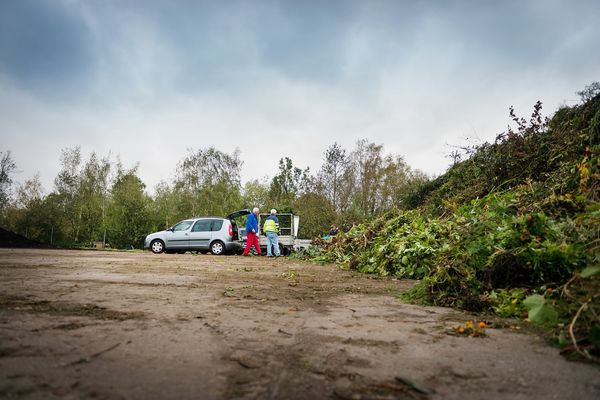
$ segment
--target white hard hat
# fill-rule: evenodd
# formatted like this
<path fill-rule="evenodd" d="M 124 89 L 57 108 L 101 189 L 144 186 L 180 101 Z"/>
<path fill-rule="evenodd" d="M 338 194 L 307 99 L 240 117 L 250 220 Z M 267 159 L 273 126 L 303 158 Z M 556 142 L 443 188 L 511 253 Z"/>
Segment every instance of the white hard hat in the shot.
<path fill-rule="evenodd" d="M 270 214 L 276 214 L 277 212 L 277 210 L 275 209 L 271 209 Z"/>

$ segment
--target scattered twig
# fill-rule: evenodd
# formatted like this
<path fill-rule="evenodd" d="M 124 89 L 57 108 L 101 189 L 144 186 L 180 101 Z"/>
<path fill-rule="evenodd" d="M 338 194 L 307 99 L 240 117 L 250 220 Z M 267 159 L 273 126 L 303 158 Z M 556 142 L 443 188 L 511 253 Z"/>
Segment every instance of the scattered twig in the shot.
<path fill-rule="evenodd" d="M 397 376 L 396 375 L 395 380 L 407 386 L 420 393 L 425 394 L 432 394 L 432 391 L 409 379 L 403 377 Z"/>
<path fill-rule="evenodd" d="M 578 346 L 576 338 L 574 334 L 574 326 L 582 311 L 586 309 L 591 300 L 590 298 L 589 300 L 582 304 L 571 322 L 569 326 L 569 333 L 573 344 L 576 351 L 580 354 L 586 358 L 591 360 L 592 358 L 588 352 L 584 350 L 582 351 Z"/>
<path fill-rule="evenodd" d="M 280 328 L 279 330 L 278 328 L 278 332 L 288 336 L 292 336 L 294 335 L 290 333 L 285 331 L 284 330 Z"/>
<path fill-rule="evenodd" d="M 120 345 L 120 343 L 116 343 L 115 345 L 110 346 L 110 347 L 98 352 L 86 357 L 83 357 L 75 361 L 68 364 L 66 365 L 75 365 L 85 363 L 90 361 L 94 358 L 98 357 L 101 355 L 114 349 Z"/>
<path fill-rule="evenodd" d="M 575 273 L 571 279 L 563 285 L 562 289 L 562 293 L 563 295 L 572 299 L 574 299 L 572 295 L 570 293 L 568 289 L 569 285 L 575 281 L 580 276 L 579 273 Z"/>

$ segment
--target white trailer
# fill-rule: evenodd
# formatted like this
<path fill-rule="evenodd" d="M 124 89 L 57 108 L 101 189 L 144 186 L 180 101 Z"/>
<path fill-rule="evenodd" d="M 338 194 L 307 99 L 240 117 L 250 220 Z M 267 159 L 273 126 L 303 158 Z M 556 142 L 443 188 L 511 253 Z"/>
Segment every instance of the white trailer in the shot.
<path fill-rule="evenodd" d="M 296 249 L 296 242 L 298 233 L 300 217 L 289 213 L 276 214 L 279 221 L 280 232 L 278 239 L 281 254 L 286 256 Z M 265 233 L 261 231 L 259 238 L 259 243 L 262 251 L 266 251 L 268 241 Z M 261 230 L 265 220 L 270 214 L 260 214 L 259 225 Z"/>
<path fill-rule="evenodd" d="M 290 213 L 279 213 L 277 216 L 279 220 L 279 225 L 280 231 L 279 238 L 279 244 L 281 255 L 288 255 L 293 251 L 306 246 L 305 241 L 299 240 L 297 239 L 299 227 L 300 217 Z M 268 241 L 262 229 L 265 220 L 270 214 L 259 214 L 259 244 L 261 248 L 261 251 L 266 251 Z M 245 245 L 247 237 L 244 225 L 236 225 L 238 232 L 238 239 Z M 248 215 L 252 212 L 249 210 L 241 210 L 229 216 L 235 218 Z"/>

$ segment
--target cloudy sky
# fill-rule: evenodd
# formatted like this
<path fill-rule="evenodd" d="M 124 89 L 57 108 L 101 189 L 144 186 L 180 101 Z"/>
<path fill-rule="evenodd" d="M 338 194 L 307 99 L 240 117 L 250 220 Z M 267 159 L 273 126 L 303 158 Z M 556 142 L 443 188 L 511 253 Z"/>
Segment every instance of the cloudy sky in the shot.
<path fill-rule="evenodd" d="M 411 1 L 347 0 L 291 1 L 53 0 L 0 0 L 0 151 L 11 150 L 20 170 L 15 179 L 22 182 L 39 171 L 45 189 L 51 191 L 62 147 L 81 145 L 83 153 L 118 154 L 126 167 L 140 162 L 139 174 L 149 187 L 172 176 L 176 162 L 185 155 L 186 149 L 213 146 L 229 153 L 239 146 L 244 163 L 243 181 L 275 174 L 279 157 L 290 156 L 298 166 L 318 169 L 325 147 L 336 141 L 348 149 L 361 137 L 384 145 L 388 152 L 403 155 L 410 165 L 433 175 L 445 171 L 451 146 L 490 139 L 506 128 L 508 106 L 515 105 L 518 114 L 529 114 L 536 99 L 543 100 L 546 113 L 577 102 L 576 91 L 600 78 L 600 1 L 532 1 Z"/>

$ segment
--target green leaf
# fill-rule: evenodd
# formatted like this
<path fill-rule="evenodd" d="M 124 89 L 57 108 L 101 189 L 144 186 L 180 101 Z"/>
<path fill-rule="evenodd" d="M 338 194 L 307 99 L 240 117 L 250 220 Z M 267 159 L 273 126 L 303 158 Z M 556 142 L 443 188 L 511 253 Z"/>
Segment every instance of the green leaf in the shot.
<path fill-rule="evenodd" d="M 543 296 L 536 294 L 527 297 L 523 302 L 524 305 L 529 309 L 543 305 L 545 302 L 545 300 Z"/>
<path fill-rule="evenodd" d="M 594 265 L 596 266 L 592 266 L 586 267 L 583 271 L 582 269 L 581 276 L 583 278 L 588 278 L 592 276 L 600 274 L 600 265 Z"/>
<path fill-rule="evenodd" d="M 551 305 L 547 303 L 543 296 L 535 294 L 527 297 L 523 302 L 524 306 L 529 310 L 528 315 L 529 320 L 533 323 L 538 324 L 556 324 L 558 316 L 556 311 Z"/>

